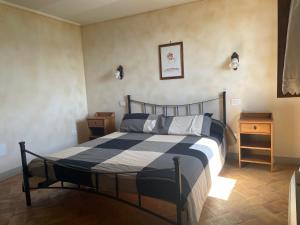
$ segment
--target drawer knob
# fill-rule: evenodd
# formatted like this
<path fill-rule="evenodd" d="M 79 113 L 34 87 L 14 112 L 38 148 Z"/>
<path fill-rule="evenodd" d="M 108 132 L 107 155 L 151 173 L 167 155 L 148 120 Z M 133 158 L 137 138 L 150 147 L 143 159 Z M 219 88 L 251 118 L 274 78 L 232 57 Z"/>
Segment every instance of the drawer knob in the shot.
<path fill-rule="evenodd" d="M 253 128 L 254 128 L 255 131 L 257 128 L 257 126 L 255 124 Z"/>

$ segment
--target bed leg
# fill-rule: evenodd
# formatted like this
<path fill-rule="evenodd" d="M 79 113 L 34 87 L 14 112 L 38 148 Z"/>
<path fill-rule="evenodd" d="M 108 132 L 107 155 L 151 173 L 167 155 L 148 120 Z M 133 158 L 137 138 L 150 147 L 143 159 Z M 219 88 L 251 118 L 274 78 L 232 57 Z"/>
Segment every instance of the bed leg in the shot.
<path fill-rule="evenodd" d="M 175 169 L 175 177 L 176 195 L 176 209 L 177 225 L 182 225 L 182 204 L 181 200 L 182 192 L 181 177 L 181 173 L 179 161 L 179 157 L 175 157 L 173 158 Z"/>
<path fill-rule="evenodd" d="M 25 146 L 25 142 L 20 142 L 19 145 L 20 145 L 21 157 L 22 162 L 23 176 L 23 191 L 25 192 L 26 202 L 27 206 L 31 206 L 31 198 L 30 194 L 29 179 L 29 174 L 27 165 L 26 152 Z"/>

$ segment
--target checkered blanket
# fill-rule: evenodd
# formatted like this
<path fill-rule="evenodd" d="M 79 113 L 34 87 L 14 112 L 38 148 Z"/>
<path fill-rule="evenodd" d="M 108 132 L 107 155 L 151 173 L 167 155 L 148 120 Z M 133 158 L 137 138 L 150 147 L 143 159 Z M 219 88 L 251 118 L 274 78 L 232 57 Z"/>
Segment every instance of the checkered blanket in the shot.
<path fill-rule="evenodd" d="M 78 166 L 92 172 L 115 172 L 138 171 L 137 173 L 119 175 L 119 190 L 157 198 L 172 202 L 176 200 L 175 195 L 174 180 L 175 174 L 173 160 L 173 156 L 179 156 L 182 176 L 182 196 L 184 206 L 188 213 L 189 224 L 197 224 L 200 216 L 201 210 L 210 188 L 212 178 L 218 174 L 222 167 L 224 162 L 225 154 L 224 144 L 208 137 L 169 135 L 157 135 L 141 133 L 130 133 L 116 132 L 111 134 L 85 143 L 75 147 L 64 150 L 48 156 L 48 158 L 57 162 L 61 165 L 65 165 Z M 94 187 L 96 186 L 96 180 L 93 173 L 85 172 L 78 172 L 55 164 L 48 166 L 49 179 L 55 181 L 64 181 Z M 111 175 L 100 175 L 97 181 L 101 191 L 115 191 L 115 178 Z M 29 165 L 29 169 L 32 176 L 45 177 L 43 160 L 35 159 Z M 155 169 L 167 169 L 157 171 Z"/>

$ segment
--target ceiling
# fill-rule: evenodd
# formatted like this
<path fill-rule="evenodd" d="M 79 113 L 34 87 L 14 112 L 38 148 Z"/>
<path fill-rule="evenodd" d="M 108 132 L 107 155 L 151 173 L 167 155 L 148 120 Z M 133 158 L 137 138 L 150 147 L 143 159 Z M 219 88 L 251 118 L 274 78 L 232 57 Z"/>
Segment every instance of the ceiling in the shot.
<path fill-rule="evenodd" d="M 5 0 L 5 2 L 10 3 L 33 10 L 66 20 L 71 21 L 83 25 L 99 22 L 141 13 L 169 7 L 190 2 L 197 1 L 195 0 Z"/>

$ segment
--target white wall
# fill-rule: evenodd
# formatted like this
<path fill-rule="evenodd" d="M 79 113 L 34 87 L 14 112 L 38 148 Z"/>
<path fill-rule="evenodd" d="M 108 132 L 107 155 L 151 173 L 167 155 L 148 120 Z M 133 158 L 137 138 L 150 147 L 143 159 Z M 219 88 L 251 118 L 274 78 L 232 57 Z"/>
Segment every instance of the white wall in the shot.
<path fill-rule="evenodd" d="M 300 136 L 300 121 L 297 117 L 300 112 L 299 98 L 289 99 L 277 99 L 276 94 L 277 59 L 277 0 L 204 0 L 193 3 L 171 8 L 110 21 L 84 26 L 82 30 L 85 70 L 89 113 L 92 114 L 97 111 L 115 111 L 118 125 L 125 110 L 119 106 L 119 102 L 127 94 L 131 94 L 134 98 L 150 102 L 167 103 L 186 103 L 214 96 L 226 89 L 228 94 L 228 102 L 233 98 L 241 98 L 241 105 L 237 107 L 228 104 L 228 121 L 231 127 L 236 131 L 240 111 L 262 112 L 267 111 L 273 112 L 275 120 L 275 156 L 300 157 L 300 152 L 298 148 L 298 140 Z M 183 41 L 184 45 L 185 79 L 159 81 L 158 45 L 170 42 Z M 228 68 L 229 58 L 235 50 L 240 54 L 241 65 L 238 71 L 233 71 Z M 116 80 L 113 75 L 113 71 L 121 63 L 125 69 L 125 78 L 121 81 Z"/>
<path fill-rule="evenodd" d="M 80 27 L 61 22 L 21 10 L 0 4 L 0 174 L 21 165 L 18 141 L 26 141 L 28 149 L 43 155 L 73 145 L 86 138 L 86 126 L 79 121 L 84 120 L 87 113 L 87 107 Z"/>

